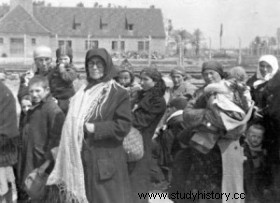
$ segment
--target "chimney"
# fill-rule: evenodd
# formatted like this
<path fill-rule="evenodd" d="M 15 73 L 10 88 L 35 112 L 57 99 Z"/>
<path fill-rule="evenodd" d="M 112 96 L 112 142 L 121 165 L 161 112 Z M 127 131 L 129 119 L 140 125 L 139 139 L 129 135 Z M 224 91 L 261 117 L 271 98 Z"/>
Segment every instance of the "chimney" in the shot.
<path fill-rule="evenodd" d="M 33 15 L 33 5 L 32 0 L 10 0 L 10 8 L 12 9 L 16 7 L 17 5 L 21 5 L 29 14 Z"/>

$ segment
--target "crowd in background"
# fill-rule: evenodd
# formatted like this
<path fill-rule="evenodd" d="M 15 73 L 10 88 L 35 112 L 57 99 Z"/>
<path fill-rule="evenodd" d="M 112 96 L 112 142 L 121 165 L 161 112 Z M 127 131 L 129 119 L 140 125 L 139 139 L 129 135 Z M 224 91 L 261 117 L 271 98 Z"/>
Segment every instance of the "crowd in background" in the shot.
<path fill-rule="evenodd" d="M 174 67 L 168 76 L 164 76 L 154 67 L 143 68 L 137 82 L 132 66 L 127 59 L 118 67 L 114 66 L 111 55 L 103 48 L 89 50 L 85 58 L 86 82 L 76 92 L 73 83 L 77 78 L 71 49 L 63 46 L 56 50 L 56 65 L 52 67 L 52 52 L 49 47 L 39 46 L 34 51 L 34 67 L 21 76 L 17 99 L 21 107 L 19 126 L 17 128 L 16 101 L 11 91 L 0 81 L 0 202 L 68 202 L 113 203 L 149 202 L 148 198 L 139 198 L 139 194 L 144 194 L 157 189 L 167 192 L 174 203 L 193 202 L 192 200 L 171 197 L 173 193 L 203 192 L 246 194 L 246 199 L 197 199 L 196 202 L 276 202 L 280 200 L 279 153 L 280 109 L 280 74 L 277 58 L 271 55 L 265 55 L 260 58 L 255 75 L 248 79 L 246 72 L 242 67 L 232 67 L 229 72 L 225 72 L 222 65 L 216 61 L 203 62 L 201 73 L 205 83 L 202 87 L 197 87 L 188 81 L 184 67 Z M 131 154 L 124 149 L 124 139 L 136 132 L 140 133 L 143 154 L 136 160 L 127 159 Z"/>

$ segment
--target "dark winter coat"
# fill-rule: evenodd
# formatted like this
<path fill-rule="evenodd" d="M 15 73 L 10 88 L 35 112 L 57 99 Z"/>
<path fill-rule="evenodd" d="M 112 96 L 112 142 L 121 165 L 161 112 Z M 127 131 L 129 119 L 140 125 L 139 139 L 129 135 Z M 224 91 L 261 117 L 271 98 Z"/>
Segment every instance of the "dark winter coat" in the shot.
<path fill-rule="evenodd" d="M 25 123 L 21 133 L 22 144 L 22 148 L 20 152 L 18 167 L 18 176 L 21 180 L 20 181 L 22 185 L 23 182 L 29 173 L 36 168 L 40 167 L 46 160 L 53 160 L 51 149 L 59 145 L 60 137 L 63 124 L 65 116 L 61 110 L 53 100 L 50 94 L 32 109 L 28 111 Z M 51 166 L 47 172 L 50 172 Z"/>
<path fill-rule="evenodd" d="M 119 85 L 116 85 L 115 88 L 112 88 L 107 101 L 104 105 L 101 111 L 102 117 L 98 117 L 97 119 L 92 118 L 87 122 L 95 124 L 95 133 L 87 133 L 85 130 L 85 140 L 82 152 L 82 156 L 85 178 L 86 194 L 87 198 L 90 203 L 131 203 L 130 199 L 130 188 L 127 165 L 126 155 L 122 145 L 122 141 L 129 131 L 131 126 L 131 116 L 129 96 L 127 91 Z M 88 51 L 86 58 L 86 64 L 89 59 L 94 56 L 99 56 L 106 62 L 105 77 L 97 81 L 93 81 L 88 78 L 89 84 L 85 91 L 100 82 L 109 80 L 114 69 L 111 57 L 105 49 L 97 49 Z"/>
<path fill-rule="evenodd" d="M 17 159 L 17 147 L 15 142 L 18 138 L 19 134 L 17 126 L 17 119 L 16 108 L 15 99 L 11 91 L 1 82 L 0 83 L 0 167 L 10 166 L 16 163 Z"/>
<path fill-rule="evenodd" d="M 76 73 L 75 69 L 72 64 L 70 64 L 65 67 L 65 71 L 61 72 L 59 71 L 59 67 L 57 67 L 50 72 L 48 76 L 50 87 L 51 93 L 53 97 L 59 100 L 64 100 L 68 99 L 74 95 L 75 93 L 73 82 L 77 77 L 77 73 Z"/>
<path fill-rule="evenodd" d="M 148 199 L 144 199 L 140 200 L 138 193 L 146 193 L 149 191 L 150 173 L 151 150 L 151 146 L 152 138 L 154 134 L 156 128 L 164 113 L 166 109 L 166 104 L 163 95 L 155 95 L 152 89 L 146 92 L 142 92 L 144 91 L 139 92 L 141 96 L 137 103 L 138 107 L 133 113 L 133 121 L 132 125 L 140 131 L 143 137 L 144 145 L 144 157 L 140 161 L 134 162 L 129 164 L 130 175 L 130 179 L 132 188 L 132 195 L 134 203 L 143 202 L 148 202 Z"/>

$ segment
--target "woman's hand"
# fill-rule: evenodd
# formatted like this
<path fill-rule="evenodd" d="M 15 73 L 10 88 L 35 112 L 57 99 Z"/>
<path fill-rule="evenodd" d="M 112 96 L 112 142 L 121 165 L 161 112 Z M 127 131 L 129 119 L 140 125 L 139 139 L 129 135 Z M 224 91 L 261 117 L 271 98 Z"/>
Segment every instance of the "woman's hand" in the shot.
<path fill-rule="evenodd" d="M 46 170 L 50 164 L 51 161 L 50 160 L 46 160 L 38 169 L 38 174 L 41 176 L 43 176 Z"/>
<path fill-rule="evenodd" d="M 96 132 L 95 131 L 95 127 L 93 123 L 90 123 L 86 122 L 85 124 L 85 128 L 87 132 L 92 133 Z"/>

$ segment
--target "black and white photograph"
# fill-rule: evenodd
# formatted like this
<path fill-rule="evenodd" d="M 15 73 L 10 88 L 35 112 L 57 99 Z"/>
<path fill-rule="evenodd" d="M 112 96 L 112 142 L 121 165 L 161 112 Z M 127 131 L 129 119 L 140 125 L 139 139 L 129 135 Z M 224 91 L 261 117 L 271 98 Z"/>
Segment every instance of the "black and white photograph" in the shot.
<path fill-rule="evenodd" d="M 280 72 L 279 68 L 280 52 L 280 0 L 64 0 L 0 0 L 0 203 L 220 203 L 271 203 L 280 202 Z"/>

